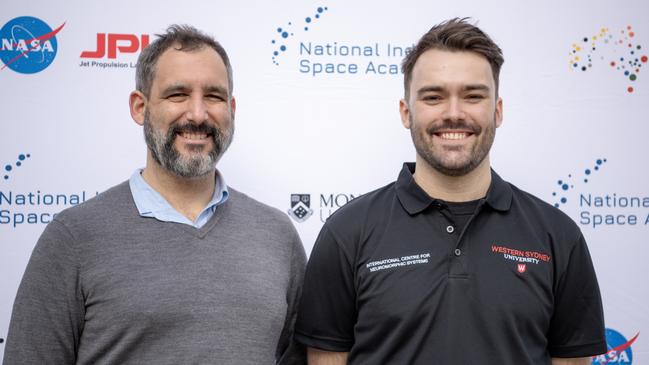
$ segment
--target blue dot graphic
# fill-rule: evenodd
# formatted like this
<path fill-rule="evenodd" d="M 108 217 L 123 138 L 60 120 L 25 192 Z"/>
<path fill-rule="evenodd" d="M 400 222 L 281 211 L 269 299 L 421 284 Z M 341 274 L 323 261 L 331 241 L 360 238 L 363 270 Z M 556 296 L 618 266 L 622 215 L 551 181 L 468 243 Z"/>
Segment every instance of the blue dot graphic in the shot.
<path fill-rule="evenodd" d="M 588 183 L 588 179 L 584 179 L 584 183 Z"/>
<path fill-rule="evenodd" d="M 30 158 L 30 154 L 27 154 L 26 157 L 29 158 Z"/>
<path fill-rule="evenodd" d="M 562 185 L 563 184 L 562 180 L 559 180 L 558 183 L 558 185 Z"/>
<path fill-rule="evenodd" d="M 555 196 L 558 194 L 555 192 L 553 192 L 552 195 Z"/>
<path fill-rule="evenodd" d="M 317 9 L 318 13 L 322 13 L 323 12 L 323 8 L 322 7 L 318 7 Z"/>
<path fill-rule="evenodd" d="M 279 55 L 279 52 L 278 51 L 274 51 L 273 53 L 275 56 Z"/>
<path fill-rule="evenodd" d="M 602 164 L 602 160 L 600 159 L 599 159 L 596 161 L 597 165 L 601 165 Z"/>
<path fill-rule="evenodd" d="M 317 14 L 316 13 L 315 18 L 319 18 L 320 16 L 321 15 Z"/>
<path fill-rule="evenodd" d="M 16 161 L 16 166 L 21 166 L 21 162 L 19 160 L 17 163 Z"/>
<path fill-rule="evenodd" d="M 308 23 L 310 23 L 312 19 L 309 17 L 308 17 L 304 20 Z"/>
<path fill-rule="evenodd" d="M 567 184 L 563 184 L 562 187 L 563 190 L 567 191 L 569 189 L 569 185 Z"/>
<path fill-rule="evenodd" d="M 284 32 L 281 34 L 283 38 L 287 38 L 288 37 L 288 33 L 286 32 Z"/>
<path fill-rule="evenodd" d="M 26 160 L 24 159 L 26 158 L 24 154 L 22 154 L 18 156 L 18 159 L 22 161 L 22 160 Z"/>
<path fill-rule="evenodd" d="M 6 165 L 5 168 L 6 171 L 10 171 L 12 170 L 12 166 L 10 165 Z"/>
<path fill-rule="evenodd" d="M 272 40 L 271 43 L 274 44 L 277 42 L 274 40 Z"/>
<path fill-rule="evenodd" d="M 310 29 L 308 27 L 304 27 L 304 30 L 307 31 Z"/>
<path fill-rule="evenodd" d="M 285 51 L 286 50 L 286 46 L 284 45 L 283 44 L 280 48 L 281 51 Z"/>
<path fill-rule="evenodd" d="M 561 198 L 561 203 L 564 203 L 564 205 L 567 201 L 568 200 L 564 197 Z"/>
<path fill-rule="evenodd" d="M 277 32 L 280 33 L 282 32 L 282 28 L 277 28 Z"/>
<path fill-rule="evenodd" d="M 5 175 L 4 178 L 6 180 L 10 177 L 7 175 Z"/>
<path fill-rule="evenodd" d="M 595 166 L 594 168 L 595 170 L 599 170 L 599 166 Z"/>
<path fill-rule="evenodd" d="M 590 169 L 586 169 L 585 172 L 586 175 L 588 175 L 592 172 L 591 171 Z"/>
<path fill-rule="evenodd" d="M 557 208 L 558 208 L 561 206 L 557 203 L 556 203 L 553 205 Z"/>

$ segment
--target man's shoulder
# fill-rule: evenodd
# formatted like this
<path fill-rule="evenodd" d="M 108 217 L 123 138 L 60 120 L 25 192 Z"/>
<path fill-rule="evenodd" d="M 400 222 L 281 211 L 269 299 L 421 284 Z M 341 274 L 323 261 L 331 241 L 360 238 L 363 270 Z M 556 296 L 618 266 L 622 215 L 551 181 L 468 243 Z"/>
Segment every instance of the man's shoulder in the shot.
<path fill-rule="evenodd" d="M 512 203 L 516 205 L 520 212 L 531 217 L 548 231 L 561 232 L 572 234 L 577 234 L 580 232 L 579 228 L 572 218 L 555 206 L 547 202 L 535 195 L 519 188 L 511 183 L 507 183 L 512 187 Z"/>
<path fill-rule="evenodd" d="M 136 209 L 133 201 L 131 192 L 127 180 L 116 185 L 97 195 L 77 205 L 67 208 L 56 215 L 55 220 L 64 223 L 72 223 L 89 222 L 94 220 L 103 221 L 109 216 L 114 216 L 116 212 L 122 211 L 125 209 Z"/>
<path fill-rule="evenodd" d="M 387 216 L 389 216 L 388 212 L 398 203 L 395 187 L 395 181 L 389 184 L 364 194 L 358 197 L 353 199 L 333 213 L 324 224 L 331 229 L 357 229 L 364 226 L 376 224 Z"/>
<path fill-rule="evenodd" d="M 274 222 L 282 224 L 287 224 L 292 226 L 288 217 L 285 213 L 276 208 L 261 202 L 251 197 L 246 194 L 228 186 L 229 200 L 231 204 L 231 210 L 234 214 L 244 216 L 257 222 Z"/>

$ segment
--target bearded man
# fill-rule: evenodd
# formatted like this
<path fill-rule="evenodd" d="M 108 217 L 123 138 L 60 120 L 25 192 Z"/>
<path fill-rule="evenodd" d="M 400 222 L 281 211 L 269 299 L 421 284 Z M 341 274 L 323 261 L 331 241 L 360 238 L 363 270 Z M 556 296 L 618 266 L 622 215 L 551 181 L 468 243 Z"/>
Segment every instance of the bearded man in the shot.
<path fill-rule="evenodd" d="M 46 227 L 33 252 L 16 297 L 4 357 L 4 364 L 247 364 L 300 363 L 300 351 L 290 342 L 306 258 L 299 236 L 285 214 L 258 202 L 228 186 L 215 166 L 232 141 L 236 105 L 233 90 L 232 70 L 226 52 L 217 41 L 192 27 L 174 25 L 141 52 L 136 68 L 136 90 L 130 94 L 130 112 L 136 123 L 143 126 L 148 151 L 145 168 L 137 170 L 129 179 L 81 205 L 63 211 Z"/>
<path fill-rule="evenodd" d="M 333 214 L 323 227 L 310 256 L 296 328 L 296 339 L 308 347 L 309 365 L 363 364 L 528 365 L 590 364 L 590 356 L 606 352 L 601 299 L 596 278 L 584 238 L 575 223 L 556 208 L 502 180 L 491 168 L 489 154 L 495 134 L 503 119 L 503 105 L 498 93 L 499 74 L 503 59 L 501 49 L 481 30 L 464 19 L 452 19 L 430 28 L 403 61 L 405 96 L 399 103 L 402 125 L 410 131 L 416 152 L 415 163 L 405 163 L 396 182 L 357 198 Z"/>

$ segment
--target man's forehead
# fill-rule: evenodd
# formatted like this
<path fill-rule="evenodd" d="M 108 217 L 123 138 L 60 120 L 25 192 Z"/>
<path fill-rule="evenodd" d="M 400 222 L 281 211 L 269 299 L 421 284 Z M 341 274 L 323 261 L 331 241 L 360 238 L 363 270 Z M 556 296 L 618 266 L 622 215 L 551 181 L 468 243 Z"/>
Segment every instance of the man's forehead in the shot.
<path fill-rule="evenodd" d="M 228 77 L 226 67 L 220 55 L 213 48 L 206 46 L 190 50 L 179 50 L 177 45 L 164 51 L 161 55 L 156 63 L 152 85 L 155 88 L 162 88 L 177 87 L 181 85 L 186 88 L 195 87 L 199 87 L 204 89 L 215 88 L 227 88 Z"/>
<path fill-rule="evenodd" d="M 477 53 L 469 51 L 452 51 L 435 49 L 431 49 L 423 53 L 417 60 L 413 69 L 412 80 L 412 86 L 418 85 L 422 83 L 437 83 L 441 84 L 454 83 L 458 83 L 470 85 L 479 84 L 483 84 L 492 87 L 495 82 L 493 78 L 491 67 L 487 59 L 483 56 Z"/>

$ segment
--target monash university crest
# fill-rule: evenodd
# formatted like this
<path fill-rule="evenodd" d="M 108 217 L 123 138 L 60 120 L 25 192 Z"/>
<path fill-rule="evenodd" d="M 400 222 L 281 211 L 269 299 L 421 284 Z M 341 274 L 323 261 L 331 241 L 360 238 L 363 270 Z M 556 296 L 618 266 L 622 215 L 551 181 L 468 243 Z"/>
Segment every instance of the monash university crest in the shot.
<path fill-rule="evenodd" d="M 288 215 L 294 219 L 295 221 L 300 223 L 305 221 L 313 214 L 313 210 L 310 207 L 310 194 L 292 194 L 290 199 L 291 203 L 291 208 L 287 211 Z"/>

